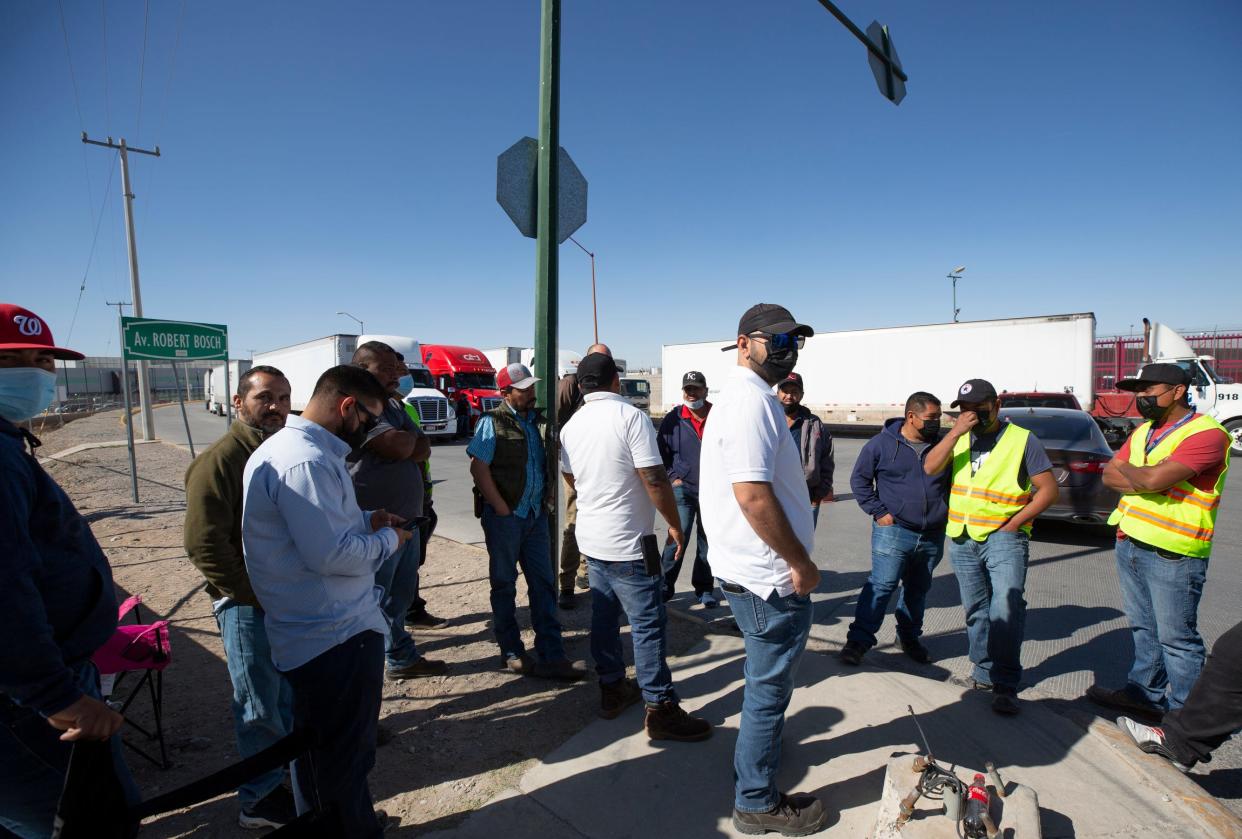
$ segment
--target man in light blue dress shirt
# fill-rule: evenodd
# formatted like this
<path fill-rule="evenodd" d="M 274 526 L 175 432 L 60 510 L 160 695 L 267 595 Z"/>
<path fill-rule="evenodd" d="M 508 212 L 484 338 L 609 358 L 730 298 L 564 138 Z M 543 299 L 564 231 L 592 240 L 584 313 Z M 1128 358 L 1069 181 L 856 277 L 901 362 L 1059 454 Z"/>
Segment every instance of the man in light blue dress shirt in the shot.
<path fill-rule="evenodd" d="M 389 626 L 380 606 L 382 590 L 374 584 L 379 566 L 412 536 L 399 518 L 381 510 L 364 513 L 358 506 L 344 457 L 366 439 L 387 399 L 383 386 L 367 370 L 343 365 L 323 373 L 302 416 L 289 416 L 286 427 L 265 441 L 252 455 L 244 471 L 242 532 L 245 562 L 254 591 L 263 607 L 273 661 L 294 688 L 294 728 L 313 730 L 316 739 L 308 754 L 293 763 L 294 794 L 299 815 L 314 809 L 335 812 L 346 836 L 379 837 L 382 833 L 366 780 L 373 765 L 384 669 L 384 640 Z"/>

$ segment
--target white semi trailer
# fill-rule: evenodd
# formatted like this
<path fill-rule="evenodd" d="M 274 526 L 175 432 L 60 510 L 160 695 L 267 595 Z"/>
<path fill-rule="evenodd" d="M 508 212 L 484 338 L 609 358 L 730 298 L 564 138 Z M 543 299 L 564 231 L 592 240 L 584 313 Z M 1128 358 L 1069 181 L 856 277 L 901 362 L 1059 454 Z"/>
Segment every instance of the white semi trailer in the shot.
<path fill-rule="evenodd" d="M 928 391 L 940 398 L 947 410 L 959 386 L 969 378 L 987 378 L 998 390 L 1072 392 L 1085 407 L 1093 401 L 1094 314 L 1081 313 L 819 333 L 807 340 L 795 370 L 805 379 L 804 403 L 831 422 L 876 425 L 888 417 L 899 415 L 907 397 L 915 391 Z M 724 385 L 729 369 L 736 364 L 736 352 L 721 352 L 721 347 L 732 342 L 726 337 L 717 342 L 663 345 L 662 372 L 666 383 L 679 383 L 686 372 L 694 369 L 706 375 L 710 397 Z M 662 408 L 665 412 L 680 402 L 680 388 L 672 384 L 663 388 Z"/>

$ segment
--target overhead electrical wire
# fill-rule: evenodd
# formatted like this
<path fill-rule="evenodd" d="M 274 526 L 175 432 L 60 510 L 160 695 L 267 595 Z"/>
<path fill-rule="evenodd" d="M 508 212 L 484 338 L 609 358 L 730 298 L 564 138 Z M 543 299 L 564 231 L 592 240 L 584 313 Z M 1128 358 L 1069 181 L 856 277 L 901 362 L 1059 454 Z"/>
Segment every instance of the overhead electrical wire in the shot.
<path fill-rule="evenodd" d="M 105 207 L 101 206 L 96 222 L 91 246 L 79 289 L 79 293 L 66 340 L 67 342 L 72 336 L 81 303 L 86 287 L 87 279 L 92 263 L 102 221 L 105 214 Z M 105 205 L 108 201 L 109 192 L 116 167 L 117 158 L 114 156 L 109 172 L 108 181 L 104 191 Z"/>

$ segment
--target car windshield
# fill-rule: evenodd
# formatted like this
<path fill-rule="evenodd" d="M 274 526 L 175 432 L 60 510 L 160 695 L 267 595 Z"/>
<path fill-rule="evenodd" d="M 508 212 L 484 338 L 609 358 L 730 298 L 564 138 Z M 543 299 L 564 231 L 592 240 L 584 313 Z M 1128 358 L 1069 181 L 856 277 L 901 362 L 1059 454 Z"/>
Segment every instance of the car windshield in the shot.
<path fill-rule="evenodd" d="M 411 376 L 413 380 L 413 386 L 417 388 L 423 388 L 434 389 L 435 386 L 433 377 L 429 370 L 425 368 L 409 368 L 408 372 Z"/>
<path fill-rule="evenodd" d="M 629 397 L 648 397 L 650 393 L 650 386 L 648 382 L 644 380 L 623 379 L 621 383 L 624 394 Z"/>
<path fill-rule="evenodd" d="M 1038 413 L 1032 410 L 1003 410 L 1002 417 L 1034 433 L 1047 448 L 1083 451 L 1097 451 L 1103 454 L 1111 454 L 1111 449 L 1094 419 L 1086 413 Z"/>
<path fill-rule="evenodd" d="M 496 389 L 496 383 L 494 373 L 473 372 L 475 373 L 457 373 L 455 379 L 458 388 L 467 389 Z"/>

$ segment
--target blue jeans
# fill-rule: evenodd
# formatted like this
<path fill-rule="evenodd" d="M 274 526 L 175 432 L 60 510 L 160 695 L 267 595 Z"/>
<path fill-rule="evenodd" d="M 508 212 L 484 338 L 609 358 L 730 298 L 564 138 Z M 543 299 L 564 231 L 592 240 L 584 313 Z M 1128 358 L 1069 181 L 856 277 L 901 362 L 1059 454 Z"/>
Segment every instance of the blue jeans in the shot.
<path fill-rule="evenodd" d="M 902 590 L 895 612 L 898 638 L 902 641 L 914 641 L 921 635 L 927 594 L 931 586 L 934 570 L 942 559 L 944 547 L 944 531 L 919 532 L 896 525 L 881 527 L 873 521 L 871 538 L 872 570 L 859 595 L 854 622 L 849 627 L 848 640 L 869 649 L 877 643 L 875 634 L 881 626 L 891 597 L 900 583 Z"/>
<path fill-rule="evenodd" d="M 950 559 L 960 587 L 969 644 L 969 658 L 974 664 L 973 678 L 979 682 L 1016 690 L 1022 673 L 1020 656 L 1024 633 L 1026 603 L 1024 593 L 1030 539 L 1024 531 L 1007 532 L 993 531 L 983 542 L 977 542 L 964 534 L 950 540 Z"/>
<path fill-rule="evenodd" d="M 1154 551 L 1135 545 L 1129 539 L 1116 542 L 1116 559 L 1124 609 L 1130 622 L 1135 654 L 1126 689 L 1136 697 L 1159 707 L 1175 709 L 1183 706 L 1204 665 L 1205 647 L 1197 627 L 1197 609 L 1207 574 L 1208 558 L 1185 557 L 1167 560 Z"/>
<path fill-rule="evenodd" d="M 68 767 L 72 743 L 59 740 L 62 732 L 52 727 L 41 714 L 0 697 L 0 836 L 7 830 L 24 839 L 43 839 L 50 836 Z M 116 772 L 130 805 L 140 802 L 140 796 L 122 755 L 121 735 L 117 733 L 110 741 Z M 95 699 L 100 699 L 99 678 L 95 666 L 89 660 L 73 667 L 78 689 L 84 694 Z"/>
<path fill-rule="evenodd" d="M 696 493 L 686 491 L 683 486 L 673 486 L 673 492 L 679 514 L 680 526 L 687 541 L 687 551 L 696 520 L 698 524 L 698 534 L 691 580 L 696 596 L 713 591 L 715 583 L 708 561 L 708 542 L 699 513 L 699 501 Z M 667 538 L 662 557 L 662 566 L 665 570 L 665 591 L 671 595 L 675 588 L 675 584 L 681 570 L 683 557 L 675 560 L 676 543 Z"/>
<path fill-rule="evenodd" d="M 745 684 L 741 720 L 734 756 L 735 790 L 735 808 L 740 812 L 766 812 L 778 804 L 780 795 L 776 785 L 781 755 L 781 742 L 785 712 L 792 696 L 797 666 L 808 640 L 813 616 L 810 596 L 792 594 L 782 598 L 774 592 L 766 601 L 747 591 L 737 593 L 724 589 L 734 617 L 745 638 Z"/>
<path fill-rule="evenodd" d="M 517 657 L 525 653 L 516 616 L 516 584 L 519 566 L 526 579 L 537 656 L 544 661 L 559 661 L 565 658 L 557 612 L 556 594 L 550 549 L 547 514 L 541 509 L 538 515 L 523 518 L 515 515 L 498 516 L 490 505 L 484 504 L 481 521 L 489 557 L 490 596 L 495 636 L 503 659 Z"/>
<path fill-rule="evenodd" d="M 294 691 L 294 719 L 298 729 L 309 729 L 315 733 L 315 744 L 292 764 L 294 796 L 298 816 L 315 809 L 334 809 L 340 814 L 344 836 L 360 839 L 377 839 L 384 833 L 376 818 L 366 776 L 375 764 L 376 736 L 382 696 L 384 665 L 383 656 L 384 638 L 380 633 L 365 630 L 285 674 Z"/>
<path fill-rule="evenodd" d="M 238 751 L 242 759 L 254 755 L 282 739 L 293 731 L 293 693 L 285 677 L 273 665 L 262 609 L 230 601 L 221 601 L 214 609 L 226 656 L 226 663 L 233 688 L 232 707 Z M 238 787 L 239 801 L 243 809 L 248 809 L 273 791 L 283 781 L 283 770 L 275 769 Z"/>
<path fill-rule="evenodd" d="M 591 651 L 600 683 L 604 685 L 615 683 L 623 678 L 626 671 L 619 629 L 619 620 L 623 611 L 629 619 L 633 644 L 636 677 L 645 700 L 651 703 L 677 700 L 666 658 L 666 612 L 663 600 L 661 577 L 647 575 L 643 560 L 625 561 L 602 561 L 587 557 L 592 602 Z"/>
<path fill-rule="evenodd" d="M 384 590 L 380 605 L 389 627 L 385 645 L 386 664 L 393 668 L 412 663 L 420 657 L 413 639 L 405 628 L 405 619 L 407 612 L 417 593 L 420 561 L 420 540 L 411 538 L 383 563 L 376 573 L 375 584 Z"/>

